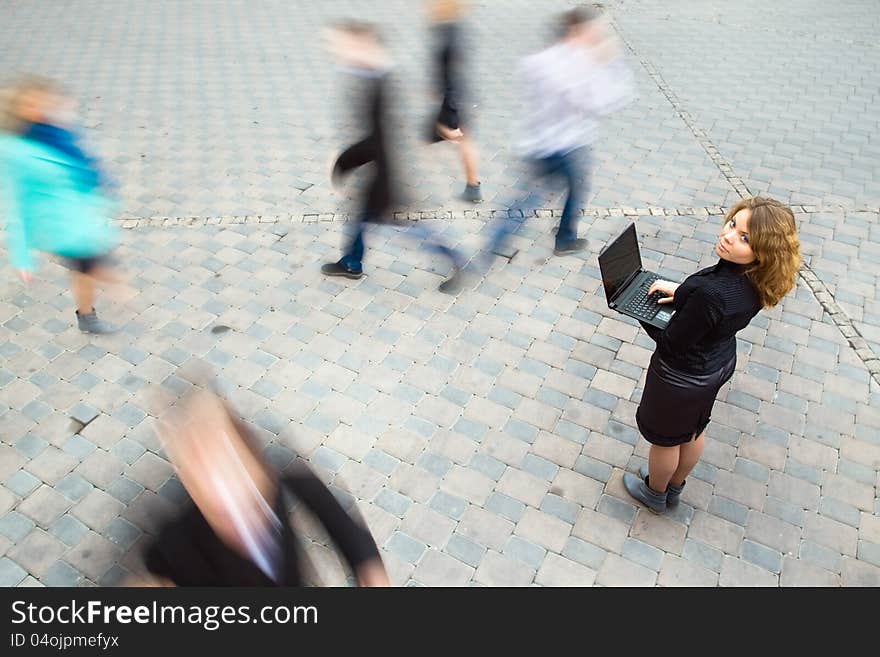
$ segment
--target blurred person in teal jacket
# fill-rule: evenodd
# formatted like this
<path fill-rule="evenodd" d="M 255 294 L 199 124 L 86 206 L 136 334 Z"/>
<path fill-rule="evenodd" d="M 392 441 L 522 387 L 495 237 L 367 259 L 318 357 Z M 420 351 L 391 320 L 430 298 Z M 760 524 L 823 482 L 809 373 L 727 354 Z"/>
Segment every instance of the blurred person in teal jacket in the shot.
<path fill-rule="evenodd" d="M 58 257 L 71 272 L 71 289 L 77 307 L 76 313 L 79 330 L 90 333 L 110 333 L 117 329 L 99 319 L 93 305 L 96 283 L 120 282 L 108 256 L 118 240 L 108 220 L 114 206 L 107 194 L 108 183 L 99 170 L 96 161 L 81 150 L 76 137 L 61 118 L 71 103 L 51 80 L 28 76 L 8 90 L 2 117 L 4 124 L 0 133 L 0 212 L 5 225 L 7 246 L 12 266 L 25 284 L 29 283 L 35 267 L 33 251 L 41 251 Z"/>

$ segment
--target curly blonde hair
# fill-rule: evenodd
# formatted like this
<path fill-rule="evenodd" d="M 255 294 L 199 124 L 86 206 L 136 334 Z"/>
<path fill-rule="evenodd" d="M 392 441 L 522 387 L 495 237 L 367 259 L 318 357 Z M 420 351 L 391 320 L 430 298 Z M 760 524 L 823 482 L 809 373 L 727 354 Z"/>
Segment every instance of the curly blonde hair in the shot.
<path fill-rule="evenodd" d="M 794 216 L 790 208 L 775 199 L 756 196 L 741 201 L 730 209 L 725 218 L 725 222 L 729 221 L 740 211 L 747 208 L 751 213 L 748 221 L 749 231 L 749 244 L 755 256 L 755 261 L 747 267 L 745 272 L 755 287 L 763 307 L 768 308 L 775 306 L 790 291 L 794 288 L 799 268 L 802 262 L 800 247 Z"/>

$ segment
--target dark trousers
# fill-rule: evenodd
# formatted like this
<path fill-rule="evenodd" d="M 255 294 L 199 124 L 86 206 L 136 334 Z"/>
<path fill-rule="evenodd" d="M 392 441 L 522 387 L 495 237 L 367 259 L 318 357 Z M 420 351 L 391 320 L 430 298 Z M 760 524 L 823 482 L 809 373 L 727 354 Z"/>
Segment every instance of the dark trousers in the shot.
<path fill-rule="evenodd" d="M 410 239 L 423 240 L 427 251 L 443 256 L 451 261 L 454 268 L 461 268 L 464 264 L 463 259 L 457 251 L 443 244 L 438 233 L 422 222 L 414 222 L 402 234 Z M 363 217 L 355 223 L 352 230 L 350 242 L 339 262 L 343 266 L 352 271 L 358 272 L 362 271 L 365 250 L 364 233 L 368 222 L 367 218 Z"/>

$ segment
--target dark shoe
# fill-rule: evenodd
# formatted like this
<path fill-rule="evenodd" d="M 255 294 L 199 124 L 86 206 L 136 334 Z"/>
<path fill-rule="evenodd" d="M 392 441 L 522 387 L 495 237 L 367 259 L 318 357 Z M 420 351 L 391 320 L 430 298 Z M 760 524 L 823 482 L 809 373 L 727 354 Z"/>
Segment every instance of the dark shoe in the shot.
<path fill-rule="evenodd" d="M 686 482 L 686 481 L 680 486 L 675 486 L 670 483 L 667 487 L 667 508 L 674 508 L 679 504 L 679 500 Z M 647 480 L 648 476 L 648 471 L 647 466 L 642 465 L 639 469 L 639 474 L 643 479 Z"/>
<path fill-rule="evenodd" d="M 439 285 L 438 290 L 442 293 L 453 295 L 458 293 L 462 289 L 464 276 L 459 268 L 455 268 L 453 272 L 449 278 Z"/>
<path fill-rule="evenodd" d="M 98 318 L 93 308 L 91 313 L 81 314 L 76 310 L 78 329 L 84 332 L 95 334 L 108 334 L 117 332 L 119 327 L 109 324 Z"/>
<path fill-rule="evenodd" d="M 554 249 L 554 255 L 560 256 L 579 252 L 585 250 L 587 247 L 587 240 L 583 238 L 578 238 L 565 243 L 558 243 Z"/>
<path fill-rule="evenodd" d="M 479 203 L 483 202 L 480 183 L 474 184 L 476 185 L 467 184 L 462 196 L 463 199 L 472 203 Z"/>
<path fill-rule="evenodd" d="M 363 277 L 363 271 L 358 271 L 350 269 L 339 262 L 322 265 L 321 270 L 322 274 L 329 276 L 340 276 L 356 280 Z"/>
<path fill-rule="evenodd" d="M 667 505 L 667 493 L 658 493 L 652 489 L 647 484 L 647 477 L 643 479 L 631 473 L 626 472 L 623 477 L 624 486 L 629 494 L 634 498 L 646 506 L 652 512 L 658 514 L 665 512 Z"/>

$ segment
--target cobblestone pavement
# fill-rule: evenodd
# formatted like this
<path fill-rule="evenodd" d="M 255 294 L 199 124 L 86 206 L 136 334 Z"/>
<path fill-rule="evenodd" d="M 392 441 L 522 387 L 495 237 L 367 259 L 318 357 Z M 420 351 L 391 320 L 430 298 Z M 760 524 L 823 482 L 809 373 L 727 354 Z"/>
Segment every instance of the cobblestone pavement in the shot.
<path fill-rule="evenodd" d="M 121 300 L 101 299 L 100 312 L 126 324 L 117 336 L 87 337 L 74 329 L 64 270 L 48 262 L 28 289 L 5 276 L 0 289 L 0 585 L 111 585 L 140 568 L 140 548 L 183 493 L 152 431 L 152 420 L 185 389 L 199 359 L 218 369 L 223 387 L 281 469 L 306 458 L 346 504 L 358 506 L 379 544 L 395 583 L 433 585 L 880 585 L 880 351 L 878 118 L 871 108 L 878 91 L 877 11 L 871 1 L 830 7 L 813 3 L 607 2 L 636 74 L 640 99 L 607 123 L 597 148 L 593 194 L 581 227 L 591 253 L 557 259 L 551 255 L 551 217 L 533 217 L 515 237 L 516 254 L 454 298 L 435 292 L 445 267 L 387 229 L 369 235 L 368 276 L 358 282 L 323 279 L 317 265 L 338 254 L 348 199 L 328 186 L 326 169 L 348 128 L 339 85 L 320 50 L 317 29 L 330 17 L 370 15 L 388 27 L 403 92 L 401 134 L 405 143 L 431 113 L 423 81 L 427 50 L 417 3 L 164 2 L 118 3 L 79 0 L 64 17 L 45 4 L 6 3 L 0 66 L 53 74 L 80 96 L 92 144 L 120 181 L 125 230 L 119 253 L 132 278 L 132 292 Z M 634 414 L 653 344 L 636 324 L 606 309 L 595 255 L 608 238 L 635 219 L 647 265 L 677 280 L 709 261 L 722 210 L 742 194 L 765 192 L 795 205 L 807 266 L 796 291 L 740 334 L 738 371 L 717 402 L 705 455 L 674 514 L 656 518 L 623 492 L 621 475 L 643 463 L 648 447 L 635 430 Z M 413 212 L 468 250 L 480 244 L 487 215 L 501 208 L 522 171 L 508 148 L 517 102 L 507 74 L 516 57 L 543 42 L 542 19 L 572 3 L 474 2 L 474 90 L 487 203 L 477 213 L 454 200 L 459 185 L 454 152 L 409 141 L 408 171 Z M 297 514 L 316 582 L 343 583 L 347 577 L 315 522 Z M 558 208 L 558 199 L 548 194 L 543 207 Z"/>

